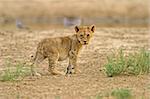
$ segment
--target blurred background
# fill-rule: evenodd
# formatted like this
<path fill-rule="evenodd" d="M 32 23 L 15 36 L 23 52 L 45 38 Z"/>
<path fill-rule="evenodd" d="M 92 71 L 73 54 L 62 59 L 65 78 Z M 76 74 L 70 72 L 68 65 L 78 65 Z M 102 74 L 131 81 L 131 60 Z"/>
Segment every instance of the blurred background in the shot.
<path fill-rule="evenodd" d="M 17 28 L 22 29 L 39 28 L 60 27 L 65 27 L 77 25 L 83 25 L 94 24 L 98 26 L 111 26 L 109 27 L 118 26 L 138 26 L 143 27 L 148 26 L 149 22 L 149 0 L 0 0 L 0 27 L 1 29 L 6 28 Z"/>

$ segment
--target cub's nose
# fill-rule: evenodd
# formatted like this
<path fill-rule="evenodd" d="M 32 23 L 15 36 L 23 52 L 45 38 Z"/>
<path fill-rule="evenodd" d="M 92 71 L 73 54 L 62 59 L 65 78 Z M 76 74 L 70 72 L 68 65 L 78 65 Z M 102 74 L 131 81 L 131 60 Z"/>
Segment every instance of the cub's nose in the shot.
<path fill-rule="evenodd" d="M 84 44 L 87 44 L 86 40 L 85 42 L 84 40 Z"/>

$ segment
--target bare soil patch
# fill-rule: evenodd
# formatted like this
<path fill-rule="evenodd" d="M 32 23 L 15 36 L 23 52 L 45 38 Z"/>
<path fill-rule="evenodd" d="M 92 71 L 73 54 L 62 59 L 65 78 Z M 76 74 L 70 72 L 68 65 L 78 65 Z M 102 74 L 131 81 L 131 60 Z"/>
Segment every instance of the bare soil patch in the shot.
<path fill-rule="evenodd" d="M 0 99 L 47 99 L 95 99 L 97 94 L 102 94 L 111 93 L 112 89 L 119 88 L 126 88 L 131 89 L 133 95 L 138 99 L 142 96 L 146 99 L 150 98 L 150 91 L 149 86 L 150 88 L 149 75 L 131 76 L 126 75 L 122 75 L 110 78 L 105 75 L 103 71 L 100 71 L 106 61 L 106 57 L 112 50 L 116 50 L 120 48 L 120 47 L 124 49 L 126 53 L 134 52 L 138 50 L 143 47 L 150 49 L 149 42 L 150 37 L 148 28 L 106 28 L 97 28 L 93 39 L 92 40 L 90 45 L 84 47 L 80 55 L 78 63 L 79 67 L 82 72 L 81 74 L 75 74 L 69 77 L 64 76 L 60 76 L 44 75 L 38 79 L 27 77 L 23 81 L 17 82 L 0 82 Z M 6 62 L 9 58 L 9 62 L 14 63 L 20 62 L 24 62 L 28 63 L 31 59 L 30 56 L 34 54 L 38 42 L 42 39 L 46 37 L 52 37 L 59 36 L 70 35 L 74 32 L 73 28 L 70 29 L 54 28 L 50 30 L 40 31 L 0 31 L 0 69 L 2 70 L 6 68 Z M 39 72 L 43 73 L 48 71 L 47 70 L 48 65 L 46 59 L 39 68 Z M 58 69 L 65 70 L 68 62 L 64 61 L 59 63 Z M 108 99 L 107 95 L 104 99 Z M 111 96 L 109 99 L 112 99 Z"/>

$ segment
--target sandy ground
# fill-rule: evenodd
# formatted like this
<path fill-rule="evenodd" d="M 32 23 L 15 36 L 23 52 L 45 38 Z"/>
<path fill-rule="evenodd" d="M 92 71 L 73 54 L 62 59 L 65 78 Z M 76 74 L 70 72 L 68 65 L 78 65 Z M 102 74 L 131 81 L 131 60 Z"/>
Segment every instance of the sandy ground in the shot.
<path fill-rule="evenodd" d="M 27 77 L 22 81 L 18 82 L 0 82 L 0 99 L 96 99 L 96 95 L 100 94 L 104 96 L 104 99 L 113 99 L 112 97 L 108 97 L 108 95 L 113 89 L 120 88 L 126 88 L 130 89 L 135 98 L 136 99 L 140 99 L 144 97 L 143 99 L 150 99 L 150 80 L 149 75 L 132 76 L 122 75 L 110 78 L 105 75 L 104 71 L 100 71 L 106 61 L 106 57 L 111 51 L 119 49 L 120 47 L 124 49 L 126 53 L 136 51 L 142 47 L 148 48 L 150 49 L 148 38 L 150 37 L 148 28 L 107 28 L 102 28 L 97 28 L 94 37 L 89 45 L 84 47 L 80 55 L 78 63 L 80 69 L 82 73 L 73 75 L 69 77 L 64 76 L 60 76 L 44 75 L 38 79 Z M 74 32 L 73 28 L 66 29 L 60 28 L 58 29 L 54 28 L 50 30 L 36 31 L 0 31 L 0 68 L 1 70 L 5 68 L 5 63 L 8 59 L 12 63 L 23 62 L 27 62 L 30 60 L 30 56 L 34 54 L 38 42 L 42 39 L 46 37 L 51 37 L 69 35 L 73 34 Z M 48 65 L 46 60 L 40 65 L 42 66 L 37 68 L 39 68 L 39 72 L 43 73 L 46 72 Z M 58 69 L 65 70 L 68 62 L 67 61 L 59 62 Z"/>

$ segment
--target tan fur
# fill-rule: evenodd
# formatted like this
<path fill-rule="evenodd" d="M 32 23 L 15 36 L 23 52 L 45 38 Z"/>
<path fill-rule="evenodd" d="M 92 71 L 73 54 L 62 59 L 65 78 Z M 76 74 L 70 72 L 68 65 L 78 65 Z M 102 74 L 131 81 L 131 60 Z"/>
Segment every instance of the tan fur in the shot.
<path fill-rule="evenodd" d="M 57 62 L 60 61 L 62 61 L 68 58 L 69 58 L 69 65 L 68 65 L 66 74 L 70 74 L 73 73 L 73 69 L 75 74 L 77 71 L 78 73 L 77 62 L 78 55 L 83 45 L 87 45 L 94 32 L 95 28 L 95 26 L 89 26 L 91 27 L 85 26 L 76 26 L 75 29 L 76 33 L 74 35 L 62 37 L 52 38 L 46 38 L 39 43 L 37 49 L 36 54 L 34 60 L 34 64 L 32 66 L 38 65 L 41 62 L 46 58 L 48 58 L 49 64 L 49 72 L 51 72 L 53 74 L 64 74 L 64 73 L 57 71 L 55 67 L 57 66 Z M 32 69 L 34 75 L 39 75 L 36 71 Z"/>

